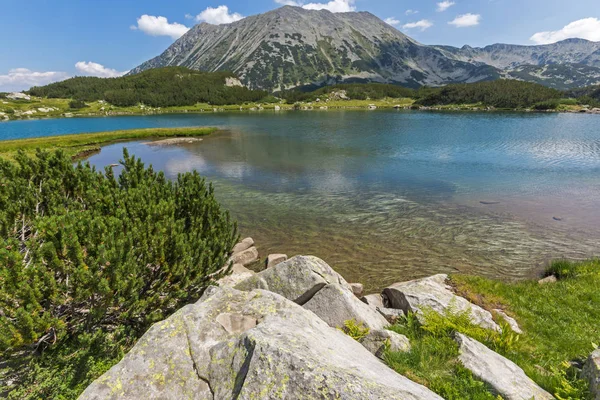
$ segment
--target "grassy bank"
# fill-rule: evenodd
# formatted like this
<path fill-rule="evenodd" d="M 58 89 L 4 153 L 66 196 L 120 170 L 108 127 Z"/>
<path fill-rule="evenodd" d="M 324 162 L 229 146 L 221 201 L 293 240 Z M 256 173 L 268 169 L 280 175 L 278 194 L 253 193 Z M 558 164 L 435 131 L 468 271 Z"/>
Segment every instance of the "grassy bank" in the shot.
<path fill-rule="evenodd" d="M 451 313 L 442 317 L 432 313 L 427 315 L 423 324 L 410 317 L 391 328 L 409 337 L 413 346 L 410 353 L 387 353 L 387 363 L 397 371 L 431 388 L 447 399 L 494 399 L 485 384 L 472 376 L 458 361 L 458 347 L 451 335 L 457 331 L 470 335 L 519 365 L 527 375 L 559 399 L 588 399 L 588 385 L 578 377 L 579 368 L 586 358 L 600 342 L 600 291 L 600 259 L 581 263 L 555 262 L 548 271 L 558 276 L 558 282 L 541 285 L 536 281 L 506 283 L 473 276 L 459 275 L 452 276 L 451 280 L 458 293 L 488 310 L 501 309 L 517 320 L 524 333 L 520 336 L 506 329 L 504 334 L 493 333 L 471 325 L 465 315 Z"/>
<path fill-rule="evenodd" d="M 34 138 L 0 141 L 0 157 L 9 159 L 13 159 L 18 150 L 22 150 L 26 153 L 30 154 L 35 153 L 36 149 L 62 149 L 70 156 L 74 158 L 92 153 L 99 150 L 100 146 L 119 141 L 127 141 L 145 139 L 181 137 L 195 137 L 208 135 L 216 131 L 216 128 L 196 127 L 187 127 L 185 128 L 156 128 L 124 130 L 82 134 L 76 134 Z"/>

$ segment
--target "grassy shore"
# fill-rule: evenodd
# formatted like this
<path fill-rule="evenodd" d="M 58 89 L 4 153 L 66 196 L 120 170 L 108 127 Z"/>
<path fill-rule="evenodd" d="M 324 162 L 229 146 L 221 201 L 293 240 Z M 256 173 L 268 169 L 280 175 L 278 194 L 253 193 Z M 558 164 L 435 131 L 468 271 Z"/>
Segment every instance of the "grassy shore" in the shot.
<path fill-rule="evenodd" d="M 104 132 L 55 136 L 34 138 L 0 141 L 0 157 L 8 159 L 13 159 L 19 149 L 27 153 L 34 153 L 38 149 L 62 149 L 69 156 L 76 158 L 87 155 L 100 150 L 100 146 L 120 141 L 128 141 L 144 139 L 183 137 L 195 137 L 208 135 L 216 131 L 216 128 L 198 127 L 187 127 L 183 128 L 158 128 L 123 130 Z"/>
<path fill-rule="evenodd" d="M 517 335 L 505 327 L 502 334 L 485 330 L 469 324 L 469 318 L 459 314 L 440 316 L 434 313 L 427 314 L 423 325 L 411 316 L 391 328 L 395 331 L 411 338 L 412 350 L 408 353 L 387 353 L 387 362 L 392 368 L 412 379 L 426 385 L 447 399 L 495 399 L 486 386 L 461 365 L 458 359 L 458 347 L 451 335 L 457 331 L 475 338 L 520 366 L 530 378 L 559 399 L 586 399 L 589 395 L 587 382 L 579 378 L 578 371 L 588 355 L 600 344 L 600 290 L 600 259 L 576 263 L 559 261 L 552 264 L 548 272 L 558 277 L 558 282 L 540 285 L 537 281 L 524 281 L 509 283 L 473 276 L 455 275 L 450 279 L 458 294 L 491 311 L 500 309 L 517 320 L 524 334 Z M 502 323 L 501 318 L 496 314 L 497 321 Z"/>

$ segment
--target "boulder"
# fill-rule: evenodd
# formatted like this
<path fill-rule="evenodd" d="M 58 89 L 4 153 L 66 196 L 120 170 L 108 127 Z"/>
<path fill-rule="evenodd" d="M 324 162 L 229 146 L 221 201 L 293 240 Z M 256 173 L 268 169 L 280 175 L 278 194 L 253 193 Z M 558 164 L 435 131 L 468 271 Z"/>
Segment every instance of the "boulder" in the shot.
<path fill-rule="evenodd" d="M 405 282 L 397 283 L 385 289 L 383 293 L 387 298 L 389 302 L 389 307 L 403 310 L 406 313 L 412 312 L 418 315 L 422 313 L 422 308 L 428 308 L 441 314 L 445 314 L 449 311 L 459 312 L 470 311 L 472 322 L 484 328 L 498 331 L 502 330 L 494 321 L 491 313 L 461 297 L 454 294 L 450 287 L 446 285 L 447 275 L 443 274 L 439 274 L 431 277 Z"/>
<path fill-rule="evenodd" d="M 511 329 L 514 332 L 518 334 L 523 334 L 523 332 L 520 328 L 516 320 L 513 318 L 509 316 L 502 310 L 498 309 L 494 309 L 493 311 L 497 314 L 503 319 L 504 319 Z"/>
<path fill-rule="evenodd" d="M 383 358 L 386 348 L 393 352 L 406 352 L 410 351 L 410 340 L 405 336 L 389 330 L 371 330 L 367 336 L 360 340 L 361 344 L 374 355 L 383 360 Z"/>
<path fill-rule="evenodd" d="M 348 288 L 335 284 L 328 284 L 320 290 L 307 302 L 303 305 L 305 309 L 312 311 L 330 326 L 336 328 L 343 328 L 346 321 L 353 320 L 362 324 L 372 330 L 378 330 L 383 329 L 389 325 L 386 319 L 378 312 L 359 300 Z"/>
<path fill-rule="evenodd" d="M 325 286 L 329 284 L 336 284 L 351 291 L 351 288 L 345 280 L 327 264 L 322 260 L 316 257 L 310 256 L 296 256 L 271 268 L 267 269 L 236 285 L 236 289 L 248 291 L 255 289 L 264 289 L 281 295 L 290 300 L 302 305 L 312 298 L 315 294 Z"/>
<path fill-rule="evenodd" d="M 552 275 L 549 276 L 539 280 L 538 282 L 540 285 L 556 283 L 558 280 L 556 276 Z"/>
<path fill-rule="evenodd" d="M 486 383 L 491 387 L 506 400 L 534 400 L 555 399 L 552 395 L 545 391 L 526 375 L 523 370 L 511 361 L 491 350 L 481 343 L 463 334 L 457 333 L 455 339 L 459 345 L 459 359 L 465 368 L 469 369 L 475 376 Z"/>
<path fill-rule="evenodd" d="M 241 252 L 248 249 L 253 246 L 254 246 L 254 240 L 250 237 L 243 239 L 242 241 L 235 245 L 232 251 L 232 254 L 240 253 Z"/>
<path fill-rule="evenodd" d="M 269 254 L 267 258 L 265 264 L 266 268 L 270 268 L 275 266 L 287 260 L 288 259 L 287 255 L 283 254 Z"/>
<path fill-rule="evenodd" d="M 360 300 L 375 309 L 380 308 L 385 308 L 387 303 L 385 298 L 380 294 L 369 294 L 371 295 L 363 296 Z"/>
<path fill-rule="evenodd" d="M 245 266 L 252 264 L 258 261 L 259 256 L 258 251 L 255 247 L 251 247 L 247 249 L 235 254 L 231 255 L 231 261 L 235 264 L 241 264 Z"/>
<path fill-rule="evenodd" d="M 349 284 L 355 296 L 359 298 L 362 296 L 364 290 L 364 286 L 360 283 L 351 283 Z"/>
<path fill-rule="evenodd" d="M 255 275 L 255 272 L 246 268 L 241 264 L 234 264 L 230 275 L 224 277 L 217 282 L 218 286 L 227 286 L 232 287 L 254 275 Z"/>
<path fill-rule="evenodd" d="M 394 309 L 382 307 L 377 307 L 377 311 L 391 324 L 395 324 L 396 323 L 404 317 L 405 315 L 403 311 L 399 309 Z"/>
<path fill-rule="evenodd" d="M 582 373 L 582 377 L 589 382 L 590 387 L 590 391 L 592 395 L 594 400 L 600 400 L 600 348 L 591 354 L 587 360 L 584 366 Z"/>
<path fill-rule="evenodd" d="M 85 390 L 79 399 L 147 399 L 288 399 L 303 398 L 441 400 L 438 395 L 388 368 L 359 343 L 343 333 L 331 328 L 312 313 L 279 295 L 261 290 L 244 292 L 229 288 L 216 288 L 200 302 L 184 307 L 166 320 L 151 327 L 126 356 Z"/>

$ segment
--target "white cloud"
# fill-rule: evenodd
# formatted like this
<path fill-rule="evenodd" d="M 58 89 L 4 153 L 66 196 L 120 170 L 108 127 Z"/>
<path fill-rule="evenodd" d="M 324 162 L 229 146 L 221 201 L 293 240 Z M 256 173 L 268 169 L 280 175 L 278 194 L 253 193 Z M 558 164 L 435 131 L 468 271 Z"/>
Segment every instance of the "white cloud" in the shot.
<path fill-rule="evenodd" d="M 538 44 L 546 44 L 553 43 L 570 38 L 580 38 L 592 41 L 600 41 L 600 19 L 596 18 L 585 18 L 570 23 L 561 29 L 556 31 L 551 31 L 539 32 L 533 35 L 530 40 Z"/>
<path fill-rule="evenodd" d="M 70 76 L 65 72 L 48 71 L 44 72 L 31 71 L 31 70 L 25 68 L 10 69 L 7 75 L 0 75 L 0 91 L 7 91 L 5 92 L 18 91 L 28 89 L 33 86 L 42 86 L 50 83 L 67 79 Z"/>
<path fill-rule="evenodd" d="M 228 8 L 226 5 L 222 5 L 215 8 L 209 7 L 196 16 L 196 21 L 203 21 L 212 24 L 218 25 L 223 24 L 228 24 L 240 20 L 244 18 L 244 16 L 238 13 L 230 13 Z"/>
<path fill-rule="evenodd" d="M 295 6 L 299 6 L 303 5 L 299 2 L 294 0 L 275 0 L 275 3 L 283 5 Z"/>
<path fill-rule="evenodd" d="M 456 4 L 454 1 L 450 1 L 446 0 L 445 1 L 439 2 L 437 4 L 437 11 L 439 12 L 443 12 L 445 11 L 449 8 Z"/>
<path fill-rule="evenodd" d="M 388 18 L 387 18 L 383 21 L 390 25 L 394 26 L 399 24 L 401 22 L 394 17 L 390 17 Z"/>
<path fill-rule="evenodd" d="M 481 15 L 477 14 L 468 13 L 466 14 L 457 16 L 454 20 L 449 22 L 450 25 L 453 25 L 458 28 L 469 27 L 479 25 L 481 20 Z"/>
<path fill-rule="evenodd" d="M 94 62 L 90 62 L 80 61 L 75 64 L 76 69 L 82 74 L 86 76 L 92 76 L 105 78 L 109 78 L 118 77 L 124 75 L 129 71 L 121 72 L 114 69 L 108 68 L 100 64 Z"/>
<path fill-rule="evenodd" d="M 137 19 L 137 26 L 131 26 L 131 29 L 136 30 L 138 29 L 147 34 L 153 36 L 168 36 L 173 39 L 177 39 L 186 33 L 190 29 L 184 25 L 177 23 L 169 23 L 167 18 L 160 16 L 143 15 Z"/>
<path fill-rule="evenodd" d="M 405 15 L 412 15 L 420 13 L 418 12 L 420 11 L 409 9 L 405 11 Z"/>
<path fill-rule="evenodd" d="M 423 31 L 424 31 L 434 25 L 433 24 L 430 20 L 428 20 L 424 19 L 419 21 L 405 24 L 401 27 L 406 30 L 411 29 L 417 28 Z"/>
<path fill-rule="evenodd" d="M 305 9 L 312 10 L 327 10 L 334 13 L 349 12 L 355 11 L 356 9 L 354 5 L 355 0 L 332 0 L 326 3 L 309 3 L 305 4 L 302 0 L 274 0 L 276 4 L 295 6 L 301 7 Z"/>
<path fill-rule="evenodd" d="M 350 12 L 357 10 L 354 6 L 354 0 L 333 0 L 326 3 L 313 3 L 305 4 L 302 6 L 304 9 L 315 10 L 328 10 L 333 13 Z"/>

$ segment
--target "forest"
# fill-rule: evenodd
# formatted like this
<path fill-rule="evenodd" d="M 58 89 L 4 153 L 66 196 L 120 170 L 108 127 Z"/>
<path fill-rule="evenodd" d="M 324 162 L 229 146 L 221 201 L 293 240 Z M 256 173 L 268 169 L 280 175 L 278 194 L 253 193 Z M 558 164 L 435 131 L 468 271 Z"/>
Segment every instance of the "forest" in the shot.
<path fill-rule="evenodd" d="M 40 87 L 33 87 L 27 93 L 34 96 L 49 98 L 65 98 L 80 101 L 94 101 L 103 100 L 115 106 L 125 107 L 143 104 L 152 107 L 188 106 L 200 103 L 208 103 L 212 105 L 224 105 L 258 101 L 267 96 L 267 92 L 247 89 L 239 86 L 230 87 L 225 85 L 226 79 L 235 75 L 227 72 L 220 72 L 212 73 L 196 71 L 181 67 L 165 67 L 167 68 L 152 69 L 138 74 L 114 78 L 78 77 Z"/>

